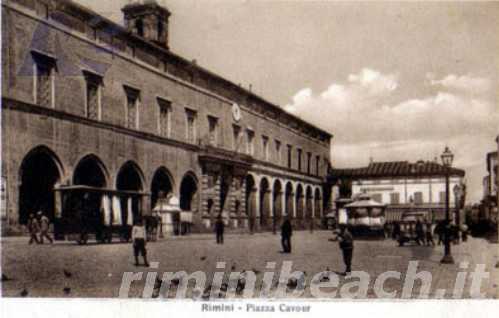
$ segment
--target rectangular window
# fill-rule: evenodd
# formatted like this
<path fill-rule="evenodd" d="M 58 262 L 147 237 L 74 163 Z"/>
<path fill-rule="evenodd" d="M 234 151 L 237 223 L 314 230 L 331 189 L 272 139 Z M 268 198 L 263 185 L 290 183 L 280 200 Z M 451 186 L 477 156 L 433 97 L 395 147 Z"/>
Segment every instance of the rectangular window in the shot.
<path fill-rule="evenodd" d="M 417 204 L 422 204 L 423 202 L 423 193 L 421 192 L 415 192 L 414 195 L 414 203 Z"/>
<path fill-rule="evenodd" d="M 158 103 L 159 112 L 158 123 L 158 132 L 160 136 L 165 137 L 170 137 L 170 132 L 171 102 L 165 99 L 159 98 L 157 99 Z"/>
<path fill-rule="evenodd" d="M 311 174 L 311 160 L 312 154 L 309 152 L 307 152 L 307 174 Z"/>
<path fill-rule="evenodd" d="M 316 157 L 316 173 L 317 177 L 319 175 L 320 167 L 320 157 L 318 154 Z"/>
<path fill-rule="evenodd" d="M 269 152 L 268 148 L 269 138 L 266 136 L 262 136 L 262 151 L 263 157 L 265 161 L 269 160 Z"/>
<path fill-rule="evenodd" d="M 197 115 L 196 111 L 190 109 L 186 109 L 186 138 L 187 142 L 194 143 L 196 142 L 196 137 L 197 139 L 196 132 L 196 119 Z"/>
<path fill-rule="evenodd" d="M 287 145 L 287 166 L 290 170 L 292 167 L 292 147 L 291 145 Z"/>
<path fill-rule="evenodd" d="M 247 132 L 247 154 L 252 155 L 254 154 L 254 133 L 253 131 L 248 129 Z"/>
<path fill-rule="evenodd" d="M 34 103 L 45 107 L 54 108 L 54 98 L 55 93 L 54 90 L 54 82 L 55 58 L 50 57 L 42 54 L 33 52 L 33 56 L 35 61 L 34 68 Z"/>
<path fill-rule="evenodd" d="M 129 87 L 125 87 L 127 101 L 125 114 L 126 118 L 126 127 L 132 129 L 139 129 L 138 117 L 139 107 L 140 91 Z"/>
<path fill-rule="evenodd" d="M 209 141 L 210 145 L 216 146 L 218 141 L 218 118 L 212 116 L 208 116 L 209 132 Z"/>
<path fill-rule="evenodd" d="M 390 204 L 400 204 L 400 194 L 398 193 L 391 193 L 390 196 Z"/>
<path fill-rule="evenodd" d="M 240 149 L 241 129 L 241 127 L 237 125 L 233 125 L 233 150 L 237 153 Z"/>
<path fill-rule="evenodd" d="M 329 166 L 330 164 L 328 159 L 326 158 L 324 158 L 324 175 L 328 175 L 329 171 Z"/>
<path fill-rule="evenodd" d="M 281 163 L 281 142 L 279 140 L 275 140 L 275 149 L 276 155 L 275 160 L 276 158 L 276 163 L 279 164 Z"/>
<path fill-rule="evenodd" d="M 302 169 L 302 149 L 297 149 L 297 153 L 298 171 L 301 171 Z"/>

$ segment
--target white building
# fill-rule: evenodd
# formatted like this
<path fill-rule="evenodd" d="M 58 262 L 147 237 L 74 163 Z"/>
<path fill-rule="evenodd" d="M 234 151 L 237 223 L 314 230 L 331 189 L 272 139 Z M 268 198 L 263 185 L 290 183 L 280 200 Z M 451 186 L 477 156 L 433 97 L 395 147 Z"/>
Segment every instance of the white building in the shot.
<path fill-rule="evenodd" d="M 444 166 L 435 162 L 421 161 L 410 163 L 406 161 L 399 162 L 371 162 L 368 167 L 351 169 L 333 169 L 333 178 L 347 184 L 351 187 L 351 196 L 354 197 L 360 194 L 367 194 L 376 201 L 387 205 L 386 216 L 387 220 L 399 219 L 404 211 L 427 211 L 430 218 L 442 220 L 445 216 L 445 176 L 446 170 Z M 465 171 L 450 167 L 449 203 L 452 210 L 455 206 L 456 201 L 453 190 L 455 186 L 463 183 Z"/>

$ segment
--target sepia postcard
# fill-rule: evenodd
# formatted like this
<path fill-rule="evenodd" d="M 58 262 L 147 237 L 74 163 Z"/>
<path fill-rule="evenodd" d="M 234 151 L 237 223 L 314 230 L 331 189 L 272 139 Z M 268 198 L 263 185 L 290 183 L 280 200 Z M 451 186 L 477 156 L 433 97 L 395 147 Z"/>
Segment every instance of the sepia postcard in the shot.
<path fill-rule="evenodd" d="M 476 316 L 476 311 L 452 308 L 455 300 L 465 308 L 481 299 L 485 317 L 493 314 L 499 294 L 498 151 L 499 139 L 499 2 L 410 2 L 269 0 L 2 0 L 1 5 L 1 100 L 0 293 L 7 317 L 17 315 L 19 307 L 32 317 L 43 303 L 65 304 L 68 311 L 56 311 L 71 318 L 69 299 L 94 303 L 94 315 L 100 316 L 118 304 L 115 314 L 144 316 L 140 306 L 163 306 L 162 313 L 183 312 L 223 315 L 307 315 L 328 312 L 345 301 L 363 300 L 357 306 L 404 302 L 400 308 L 431 300 L 432 307 L 447 305 L 433 315 Z M 423 312 L 407 310 L 399 313 L 410 317 Z"/>

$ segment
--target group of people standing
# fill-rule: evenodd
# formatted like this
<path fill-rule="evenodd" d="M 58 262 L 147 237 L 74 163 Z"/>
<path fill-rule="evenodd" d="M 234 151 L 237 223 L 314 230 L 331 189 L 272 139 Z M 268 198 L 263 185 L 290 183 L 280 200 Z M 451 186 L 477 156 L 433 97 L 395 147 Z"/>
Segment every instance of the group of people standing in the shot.
<path fill-rule="evenodd" d="M 445 243 L 445 235 L 449 235 L 450 241 L 457 244 L 461 237 L 463 241 L 467 241 L 467 227 L 460 228 L 456 225 L 451 224 L 445 220 L 434 223 L 429 221 L 419 219 L 415 222 L 413 230 L 415 234 L 415 241 L 417 245 L 433 246 L 440 245 Z M 391 238 L 395 240 L 399 240 L 403 238 L 404 233 L 400 222 L 395 221 L 385 223 L 384 230 L 385 238 Z M 435 242 L 434 237 L 437 236 L 437 245 Z"/>
<path fill-rule="evenodd" d="M 50 221 L 48 217 L 44 215 L 42 211 L 38 211 L 35 217 L 35 214 L 30 214 L 28 220 L 27 227 L 30 234 L 30 238 L 29 242 L 30 246 L 34 241 L 37 244 L 44 244 L 44 237 L 51 243 L 53 243 L 53 239 L 49 236 Z"/>

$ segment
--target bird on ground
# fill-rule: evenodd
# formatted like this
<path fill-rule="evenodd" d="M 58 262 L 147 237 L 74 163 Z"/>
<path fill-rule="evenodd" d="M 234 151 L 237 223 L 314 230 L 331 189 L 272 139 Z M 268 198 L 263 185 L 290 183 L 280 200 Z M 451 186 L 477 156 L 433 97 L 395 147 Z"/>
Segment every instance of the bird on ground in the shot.
<path fill-rule="evenodd" d="M 65 269 L 64 268 L 63 272 L 66 278 L 70 278 L 72 277 L 72 273 L 68 271 Z"/>
<path fill-rule="evenodd" d="M 203 256 L 199 259 L 202 261 L 206 260 L 206 256 Z"/>
<path fill-rule="evenodd" d="M 63 290 L 63 291 L 66 295 L 70 294 L 71 290 L 71 288 L 69 287 L 65 287 Z"/>

